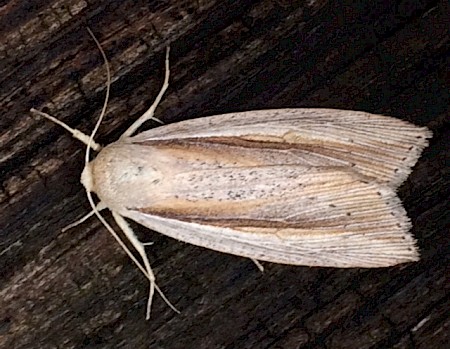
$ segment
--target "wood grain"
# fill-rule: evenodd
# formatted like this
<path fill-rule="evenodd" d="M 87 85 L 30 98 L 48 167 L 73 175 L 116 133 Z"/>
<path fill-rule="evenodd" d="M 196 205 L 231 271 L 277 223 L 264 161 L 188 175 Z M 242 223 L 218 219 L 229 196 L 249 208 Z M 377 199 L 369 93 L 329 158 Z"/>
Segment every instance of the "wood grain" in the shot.
<path fill-rule="evenodd" d="M 416 0 L 397 2 L 375 1 L 175 1 L 177 2 L 51 0 L 2 2 L 0 6 L 0 105 L 3 113 L 0 122 L 0 348 L 444 348 L 448 342 L 448 266 L 447 259 L 448 243 L 449 151 L 448 19 L 449 7 L 446 1 Z M 42 109 L 85 132 L 92 130 L 104 98 L 106 74 L 99 52 L 84 27 L 88 26 L 97 35 L 113 67 L 112 97 L 105 122 L 101 125 L 98 141 L 104 144 L 114 141 L 151 103 L 162 83 L 165 46 L 171 45 L 171 85 L 155 116 L 168 123 L 184 119 L 254 109 L 309 107 L 352 109 L 394 116 L 433 129 L 434 137 L 399 194 L 413 222 L 422 253 L 421 262 L 385 269 L 338 269 L 291 267 L 266 263 L 262 275 L 251 261 L 187 245 L 139 227 L 135 228 L 145 241 L 155 241 L 147 250 L 161 287 L 182 314 L 174 314 L 160 299 L 156 299 L 152 321 L 144 322 L 147 283 L 96 219 L 63 234 L 59 230 L 89 210 L 79 178 L 83 164 L 84 147 L 55 125 L 29 116 L 30 107 Z"/>

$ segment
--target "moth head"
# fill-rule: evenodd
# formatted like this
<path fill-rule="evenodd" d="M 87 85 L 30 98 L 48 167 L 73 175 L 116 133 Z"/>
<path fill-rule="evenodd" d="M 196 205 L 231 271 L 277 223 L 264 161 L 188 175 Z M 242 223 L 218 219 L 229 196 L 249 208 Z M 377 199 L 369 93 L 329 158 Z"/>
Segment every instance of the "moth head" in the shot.
<path fill-rule="evenodd" d="M 81 175 L 81 182 L 85 188 L 87 192 L 92 192 L 93 190 L 94 183 L 93 182 L 92 168 L 91 163 L 87 163 L 84 168 Z"/>

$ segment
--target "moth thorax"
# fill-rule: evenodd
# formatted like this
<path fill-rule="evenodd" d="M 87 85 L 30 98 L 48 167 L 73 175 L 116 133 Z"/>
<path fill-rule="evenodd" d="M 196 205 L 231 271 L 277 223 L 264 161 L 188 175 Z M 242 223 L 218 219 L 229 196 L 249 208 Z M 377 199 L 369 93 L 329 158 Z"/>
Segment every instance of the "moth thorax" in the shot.
<path fill-rule="evenodd" d="M 93 190 L 93 182 L 92 167 L 90 163 L 86 164 L 82 172 L 81 177 L 81 182 L 85 188 L 88 192 L 92 192 Z"/>

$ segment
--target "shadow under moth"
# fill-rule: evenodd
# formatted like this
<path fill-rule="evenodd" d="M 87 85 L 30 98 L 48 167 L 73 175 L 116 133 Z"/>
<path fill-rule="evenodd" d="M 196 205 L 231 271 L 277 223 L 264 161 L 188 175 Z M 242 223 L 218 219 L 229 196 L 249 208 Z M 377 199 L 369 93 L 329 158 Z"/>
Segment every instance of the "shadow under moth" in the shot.
<path fill-rule="evenodd" d="M 71 227 L 96 214 L 150 281 L 150 291 L 147 313 L 149 319 L 152 298 L 155 290 L 173 307 L 158 288 L 143 244 L 139 241 L 124 218 L 130 219 L 148 228 L 179 240 L 218 251 L 250 258 L 259 266 L 259 261 L 297 265 L 345 268 L 354 267 L 372 268 L 389 266 L 418 260 L 419 256 L 415 240 L 410 233 L 411 223 L 396 193 L 397 188 L 406 179 L 432 134 L 428 129 L 391 117 L 354 111 L 326 109 L 283 109 L 250 111 L 205 117 L 162 126 L 136 134 L 136 130 L 147 120 L 152 119 L 156 108 L 168 86 L 169 73 L 168 50 L 166 57 L 166 72 L 164 84 L 153 105 L 115 142 L 103 147 L 94 142 L 93 138 L 105 113 L 110 84 L 109 66 L 100 47 L 108 72 L 107 95 L 102 113 L 90 137 L 72 129 L 49 115 L 32 109 L 33 113 L 42 115 L 63 126 L 87 145 L 85 166 L 81 178 L 93 211 Z M 138 261 L 99 212 L 106 207 L 140 256 L 143 262 Z M 90 149 L 99 151 L 94 160 L 90 159 Z M 97 194 L 100 203 L 94 204 L 91 193 Z"/>

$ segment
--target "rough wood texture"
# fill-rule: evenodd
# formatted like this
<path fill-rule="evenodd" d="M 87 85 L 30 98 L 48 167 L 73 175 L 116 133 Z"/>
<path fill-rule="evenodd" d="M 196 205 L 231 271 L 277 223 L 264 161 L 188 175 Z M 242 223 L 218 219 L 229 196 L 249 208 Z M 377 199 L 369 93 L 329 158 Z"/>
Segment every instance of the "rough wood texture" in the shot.
<path fill-rule="evenodd" d="M 444 348 L 448 342 L 448 230 L 449 164 L 448 2 L 420 0 L 400 1 L 175 1 L 119 1 L 50 0 L 44 1 L 3 1 L 0 6 L 0 102 L 2 113 L 0 121 L 0 204 L 0 348 L 402 348 Z M 332 107 L 392 115 L 433 129 L 434 138 L 399 193 L 413 222 L 422 251 L 421 262 L 380 270 L 347 270 L 284 266 L 265 263 L 266 271 L 262 275 L 251 261 L 184 244 L 138 227 L 141 237 L 155 243 L 147 249 L 161 287 L 182 313 L 177 316 L 157 297 L 151 322 L 144 321 L 148 283 L 96 219 L 62 234 L 60 229 L 90 209 L 79 181 L 85 148 L 56 125 L 30 117 L 30 106 L 45 110 L 85 132 L 92 130 L 104 99 L 105 73 L 100 54 L 84 27 L 89 26 L 96 34 L 111 61 L 114 79 L 108 113 L 97 138 L 100 143 L 112 142 L 150 105 L 162 82 L 164 46 L 171 45 L 171 86 L 155 115 L 168 123 L 179 120 L 234 111 L 282 107 Z"/>

